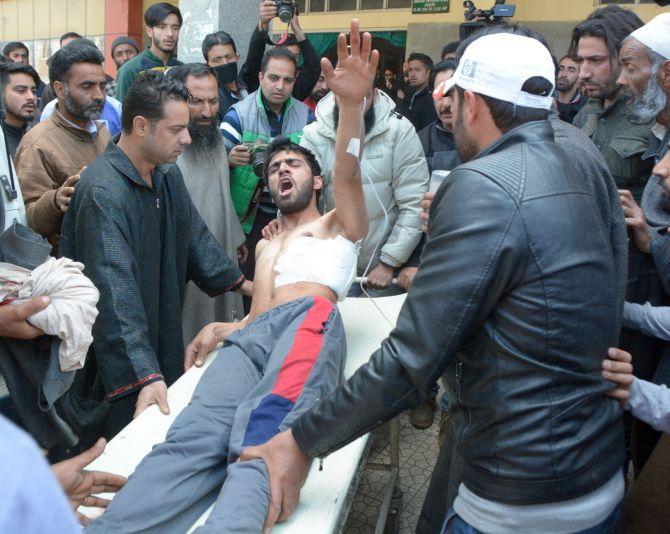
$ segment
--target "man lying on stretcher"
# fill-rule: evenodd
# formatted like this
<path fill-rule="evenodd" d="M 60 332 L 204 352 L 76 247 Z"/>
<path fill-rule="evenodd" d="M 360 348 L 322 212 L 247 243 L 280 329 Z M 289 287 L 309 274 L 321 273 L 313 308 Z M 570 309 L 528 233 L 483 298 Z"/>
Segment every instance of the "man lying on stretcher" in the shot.
<path fill-rule="evenodd" d="M 245 447 L 261 444 L 288 427 L 323 396 L 331 392 L 341 379 L 346 355 L 345 335 L 335 302 L 345 297 L 356 271 L 357 244 L 366 235 L 368 224 L 359 166 L 364 100 L 372 85 L 378 62 L 378 53 L 371 50 L 371 35 L 360 36 L 356 19 L 351 24 L 351 49 L 348 53 L 345 35 L 338 39 L 338 65 L 335 71 L 327 59 L 321 63 L 328 85 L 340 101 L 340 117 L 336 146 L 334 193 L 336 209 L 322 216 L 317 209 L 317 194 L 323 185 L 319 167 L 312 153 L 286 140 L 277 140 L 267 149 L 266 178 L 273 196 L 284 217 L 284 231 L 272 241 L 262 241 L 258 244 L 252 306 L 248 320 L 233 324 L 213 324 L 204 328 L 186 350 L 185 366 L 202 365 L 205 356 L 225 339 L 224 347 L 199 382 L 192 399 L 168 431 L 165 442 L 155 447 L 139 466 L 103 516 L 88 526 L 86 532 L 186 532 L 216 498 L 214 509 L 202 531 L 261 533 L 268 510 L 270 496 L 267 472 L 263 460 L 237 461 Z"/>

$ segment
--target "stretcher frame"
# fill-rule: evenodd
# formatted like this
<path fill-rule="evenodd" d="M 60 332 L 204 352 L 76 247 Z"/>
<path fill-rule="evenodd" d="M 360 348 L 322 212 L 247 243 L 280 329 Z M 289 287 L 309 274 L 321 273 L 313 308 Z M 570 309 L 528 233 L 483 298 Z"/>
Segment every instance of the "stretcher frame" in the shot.
<path fill-rule="evenodd" d="M 289 521 L 277 525 L 272 531 L 277 534 L 330 533 L 342 532 L 368 456 L 372 441 L 369 433 L 324 459 L 321 471 L 318 460 L 314 462 L 302 491 L 300 504 Z M 171 424 L 188 402 L 202 374 L 218 353 L 218 348 L 209 355 L 203 369 L 192 368 L 168 389 L 168 397 L 171 413 L 167 416 L 161 414 L 156 406 L 151 406 L 109 442 L 103 455 L 88 467 L 92 470 L 103 470 L 128 477 L 153 446 L 163 441 Z M 356 369 L 365 363 L 392 329 L 368 298 L 347 299 L 338 305 L 342 314 L 347 340 L 348 353 L 344 377 L 350 377 Z M 374 534 L 385 532 L 386 521 L 399 485 L 399 425 L 396 419 L 389 424 L 390 462 L 370 464 L 366 467 L 390 473 L 388 481 Z M 375 302 L 389 319 L 395 323 L 406 295 L 376 298 Z M 103 510 L 81 507 L 79 511 L 90 517 L 97 517 Z M 205 522 L 209 510 L 190 528 L 189 533 Z"/>

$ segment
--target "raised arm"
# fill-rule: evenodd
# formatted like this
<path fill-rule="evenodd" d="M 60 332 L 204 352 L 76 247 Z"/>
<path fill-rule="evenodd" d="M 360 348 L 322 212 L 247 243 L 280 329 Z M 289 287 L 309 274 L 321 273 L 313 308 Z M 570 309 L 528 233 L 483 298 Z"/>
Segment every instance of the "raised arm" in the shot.
<path fill-rule="evenodd" d="M 333 177 L 333 189 L 336 217 L 346 237 L 354 242 L 363 238 L 368 232 L 368 219 L 362 185 L 359 158 L 362 154 L 362 147 L 364 135 L 363 117 L 364 99 L 371 89 L 380 55 L 376 50 L 371 51 L 371 35 L 365 32 L 361 38 L 358 19 L 353 19 L 351 23 L 350 38 L 350 51 L 347 50 L 347 40 L 344 34 L 339 35 L 337 44 L 338 50 L 338 62 L 335 70 L 328 59 L 323 59 L 321 66 L 329 87 L 339 100 L 339 125 L 337 131 Z"/>

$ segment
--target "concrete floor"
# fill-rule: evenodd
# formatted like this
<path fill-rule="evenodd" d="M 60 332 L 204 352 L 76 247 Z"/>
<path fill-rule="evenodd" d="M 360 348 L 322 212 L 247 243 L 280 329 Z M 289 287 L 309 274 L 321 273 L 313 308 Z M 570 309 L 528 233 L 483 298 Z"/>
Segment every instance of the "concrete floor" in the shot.
<path fill-rule="evenodd" d="M 421 430 L 414 428 L 410 423 L 406 413 L 400 416 L 400 483 L 402 491 L 402 504 L 399 517 L 399 534 L 409 534 L 414 532 L 428 486 L 431 474 L 438 455 L 438 445 L 437 441 L 439 412 L 436 412 L 434 423 L 429 429 Z M 362 477 L 344 530 L 344 534 L 368 534 L 373 533 L 381 505 L 382 493 L 387 484 L 389 474 L 366 469 Z M 375 432 L 369 462 L 387 462 L 389 453 L 388 444 L 388 431 L 386 427 Z"/>

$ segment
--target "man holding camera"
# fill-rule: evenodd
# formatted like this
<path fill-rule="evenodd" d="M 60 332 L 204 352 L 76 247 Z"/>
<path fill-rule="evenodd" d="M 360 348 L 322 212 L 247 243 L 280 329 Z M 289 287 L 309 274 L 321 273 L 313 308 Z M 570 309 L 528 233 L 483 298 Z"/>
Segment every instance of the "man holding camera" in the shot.
<path fill-rule="evenodd" d="M 264 146 L 280 134 L 286 136 L 298 144 L 304 127 L 314 120 L 314 115 L 305 104 L 291 96 L 295 86 L 298 67 L 295 55 L 285 47 L 279 46 L 266 51 L 259 76 L 260 88 L 241 102 L 233 105 L 225 117 L 222 128 L 231 171 L 231 196 L 247 239 L 248 257 L 241 269 L 248 279 L 253 279 L 255 264 L 255 245 L 261 238 L 261 230 L 277 216 L 277 208 L 266 185 L 261 178 L 263 168 L 253 163 L 264 161 Z"/>
<path fill-rule="evenodd" d="M 262 0 L 260 7 L 260 20 L 251 37 L 246 61 L 241 70 L 240 77 L 244 82 L 250 92 L 259 89 L 258 74 L 260 70 L 266 45 L 279 44 L 288 48 L 296 56 L 296 61 L 299 66 L 292 94 L 295 99 L 302 101 L 309 97 L 320 76 L 321 71 L 320 60 L 313 46 L 307 38 L 299 23 L 297 4 L 292 0 Z M 291 34 L 287 35 L 285 40 L 275 44 L 270 38 L 269 33 L 269 23 L 273 19 L 279 16 L 282 23 L 291 15 L 290 22 Z"/>

